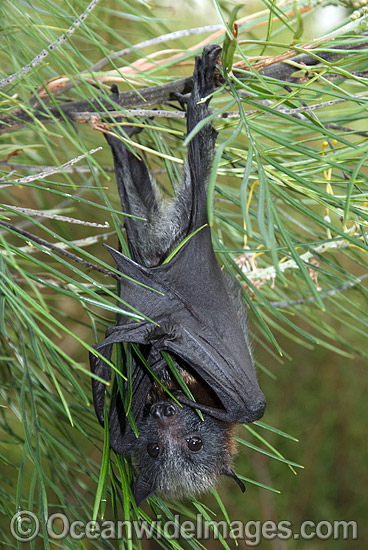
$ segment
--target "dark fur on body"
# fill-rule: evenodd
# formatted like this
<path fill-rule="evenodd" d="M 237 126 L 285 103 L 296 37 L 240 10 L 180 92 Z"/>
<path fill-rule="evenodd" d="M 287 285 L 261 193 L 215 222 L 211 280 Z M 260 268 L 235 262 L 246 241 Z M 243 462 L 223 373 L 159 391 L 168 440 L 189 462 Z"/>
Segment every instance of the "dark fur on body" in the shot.
<path fill-rule="evenodd" d="M 232 462 L 235 451 L 233 433 L 235 424 L 202 411 L 203 420 L 193 407 L 184 402 L 182 391 L 166 363 L 154 372 L 162 384 L 153 379 L 145 403 L 143 413 L 137 423 L 139 436 L 128 450 L 139 473 L 133 490 L 138 505 L 155 491 L 176 498 L 200 493 L 212 488 L 222 474 L 233 477 L 243 491 L 245 487 L 232 470 Z M 175 197 L 170 201 L 164 201 L 156 184 L 150 180 L 147 168 L 143 161 L 126 146 L 122 140 L 107 133 L 106 138 L 112 149 L 119 193 L 124 213 L 145 218 L 146 221 L 125 217 L 125 225 L 128 244 L 132 259 L 138 264 L 150 268 L 160 266 L 174 248 L 187 236 L 208 221 L 204 207 L 217 133 L 209 122 L 198 131 L 188 145 L 188 156 L 185 163 L 183 180 L 175 191 Z M 209 95 L 213 93 L 215 67 L 220 51 L 220 47 L 212 45 L 205 48 L 202 57 L 197 57 L 193 80 L 193 91 L 187 102 L 187 129 L 188 135 L 198 123 L 208 116 Z M 198 404 L 218 409 L 224 409 L 219 397 L 203 379 L 178 356 L 171 354 L 176 367 Z M 224 273 L 221 279 L 227 301 L 232 303 L 237 317 L 236 321 L 244 333 L 250 358 L 244 309 L 239 284 Z M 263 397 L 254 400 L 254 410 L 250 409 L 249 422 L 262 416 L 264 408 Z M 101 422 L 103 422 L 103 393 L 95 383 L 95 406 Z M 109 380 L 110 375 L 103 363 L 99 364 L 96 359 L 92 358 L 95 373 Z M 122 126 L 124 133 L 129 136 L 140 131 L 135 128 Z M 168 396 L 162 385 L 181 401 L 180 405 Z M 143 355 L 147 352 L 148 361 L 151 356 L 149 346 L 140 346 Z M 159 359 L 153 354 L 150 366 L 158 364 Z M 195 303 L 193 310 L 186 304 L 196 318 Z M 120 320 L 118 315 L 116 331 L 119 326 Z M 166 325 L 161 323 L 160 331 Z M 168 327 L 165 334 L 171 334 Z M 117 126 L 117 134 L 122 131 Z M 114 87 L 114 94 L 119 91 Z"/>

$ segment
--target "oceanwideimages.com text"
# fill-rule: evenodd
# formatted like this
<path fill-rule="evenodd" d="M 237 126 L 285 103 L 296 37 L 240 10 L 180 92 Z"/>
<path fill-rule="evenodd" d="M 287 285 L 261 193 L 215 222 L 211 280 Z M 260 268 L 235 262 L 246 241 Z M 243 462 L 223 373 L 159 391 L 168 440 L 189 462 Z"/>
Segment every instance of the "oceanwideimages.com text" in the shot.
<path fill-rule="evenodd" d="M 337 520 L 333 521 L 322 520 L 318 522 L 307 520 L 297 527 L 287 520 L 276 521 L 260 521 L 254 520 L 243 522 L 235 520 L 231 522 L 221 521 L 207 521 L 201 514 L 197 514 L 196 520 L 181 520 L 179 515 L 175 515 L 172 520 L 165 520 L 159 517 L 151 521 L 93 521 L 85 522 L 78 520 L 71 522 L 65 514 L 55 513 L 49 517 L 45 525 L 46 530 L 50 539 L 61 540 L 68 538 L 73 540 L 90 539 L 108 540 L 159 539 L 192 539 L 203 540 L 218 539 L 243 540 L 247 546 L 257 546 L 264 540 L 288 540 L 292 539 L 309 540 L 358 540 L 358 525 L 356 521 Z M 34 540 L 39 536 L 43 528 L 39 519 L 32 511 L 25 510 L 19 512 L 13 516 L 10 526 L 13 537 L 18 541 L 27 542 Z"/>

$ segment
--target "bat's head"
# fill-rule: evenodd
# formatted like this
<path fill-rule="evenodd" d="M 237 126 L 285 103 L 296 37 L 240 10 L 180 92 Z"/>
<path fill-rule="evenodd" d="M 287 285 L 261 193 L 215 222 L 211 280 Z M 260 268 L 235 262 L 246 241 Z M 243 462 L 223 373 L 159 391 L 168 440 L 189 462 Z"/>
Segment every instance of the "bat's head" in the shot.
<path fill-rule="evenodd" d="M 231 469 L 232 457 L 235 451 L 235 446 L 232 440 L 232 425 L 205 414 L 202 420 L 196 410 L 186 405 L 179 405 L 171 399 L 163 399 L 152 404 L 138 427 L 139 436 L 136 442 L 133 454 L 134 460 L 140 472 L 134 487 L 134 495 L 138 505 L 156 491 L 170 498 L 180 498 L 205 492 L 213 487 L 221 475 L 227 475 L 233 477 L 243 490 L 244 486 Z"/>

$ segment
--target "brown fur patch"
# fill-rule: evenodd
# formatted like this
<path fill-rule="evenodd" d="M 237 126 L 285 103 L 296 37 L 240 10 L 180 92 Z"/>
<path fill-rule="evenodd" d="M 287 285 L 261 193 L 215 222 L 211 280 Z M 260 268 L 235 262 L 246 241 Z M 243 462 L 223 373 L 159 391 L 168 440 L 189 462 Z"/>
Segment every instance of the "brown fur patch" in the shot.
<path fill-rule="evenodd" d="M 234 423 L 229 423 L 228 429 L 226 435 L 227 439 L 227 443 L 226 447 L 231 456 L 234 457 L 237 453 L 237 444 L 235 438 L 237 430 L 238 424 Z"/>

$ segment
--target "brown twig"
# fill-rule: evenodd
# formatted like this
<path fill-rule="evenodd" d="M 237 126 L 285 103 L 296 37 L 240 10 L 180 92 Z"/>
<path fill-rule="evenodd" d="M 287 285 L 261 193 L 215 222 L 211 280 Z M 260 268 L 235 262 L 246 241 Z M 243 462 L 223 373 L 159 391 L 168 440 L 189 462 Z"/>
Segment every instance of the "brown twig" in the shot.
<path fill-rule="evenodd" d="M 192 77 L 186 77 L 161 86 L 157 86 L 140 89 L 139 92 L 131 91 L 120 93 L 118 102 L 115 94 L 108 95 L 108 100 L 101 98 L 97 99 L 78 100 L 46 108 L 42 111 L 37 109 L 31 115 L 19 107 L 10 114 L 5 115 L 0 118 L 0 135 L 6 132 L 12 131 L 21 127 L 35 119 L 44 123 L 51 122 L 65 118 L 73 119 L 73 115 L 85 111 L 90 111 L 92 108 L 99 112 L 103 109 L 107 111 L 111 108 L 114 103 L 124 108 L 130 108 L 144 105 L 144 106 L 166 102 L 175 100 L 177 93 L 183 94 L 190 93 L 192 88 Z"/>
<path fill-rule="evenodd" d="M 94 109 L 98 112 L 111 110 L 112 106 L 116 105 L 126 109 L 158 104 L 177 100 L 177 94 L 186 94 L 192 91 L 192 77 L 186 77 L 163 85 L 144 88 L 137 91 L 129 91 L 120 93 L 118 99 L 113 93 L 106 99 L 102 98 L 96 99 L 78 100 L 54 106 L 46 107 L 42 110 L 36 110 L 31 114 L 21 108 L 17 108 L 9 114 L 3 115 L 0 119 L 0 134 L 18 129 L 35 119 L 44 123 L 62 119 L 66 117 L 73 120 L 74 116 L 78 116 L 82 112 L 89 112 Z M 253 68 L 259 67 L 259 73 L 263 76 L 286 82 L 302 82 L 309 78 L 307 74 L 302 77 L 292 77 L 295 71 L 300 70 L 300 65 L 304 65 L 306 68 L 318 65 L 322 61 L 328 63 L 352 54 L 351 50 L 361 50 L 368 49 L 368 41 L 358 42 L 354 42 L 333 47 L 329 51 L 310 54 L 301 54 L 290 58 L 288 63 L 284 61 L 285 56 L 277 56 L 272 63 L 262 67 L 256 63 Z M 241 79 L 254 79 L 254 75 L 249 69 L 247 73 L 243 71 L 235 76 Z M 295 68 L 294 63 L 299 65 Z"/>

